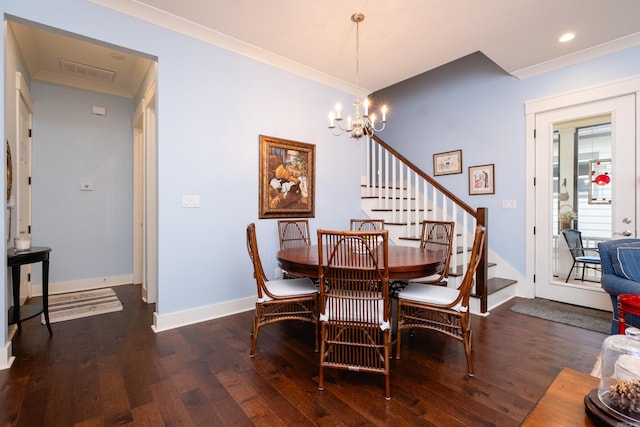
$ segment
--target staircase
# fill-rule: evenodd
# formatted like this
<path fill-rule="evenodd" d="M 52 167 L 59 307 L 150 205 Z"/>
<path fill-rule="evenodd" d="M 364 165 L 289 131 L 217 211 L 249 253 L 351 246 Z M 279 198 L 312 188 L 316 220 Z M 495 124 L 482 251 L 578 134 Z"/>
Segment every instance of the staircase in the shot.
<path fill-rule="evenodd" d="M 362 210 L 371 218 L 385 219 L 385 227 L 389 232 L 389 238 L 394 244 L 419 247 L 420 241 L 421 221 L 428 220 L 455 221 L 454 252 L 450 261 L 449 287 L 457 287 L 461 281 L 468 263 L 469 252 L 472 245 L 473 233 L 476 225 L 485 225 L 487 232 L 487 239 L 478 269 L 470 303 L 470 309 L 473 314 L 487 315 L 491 309 L 516 296 L 516 280 L 500 277 L 507 274 L 518 278 L 517 272 L 511 271 L 509 266 L 490 250 L 490 231 L 488 227 L 488 210 L 484 208 L 473 209 L 455 196 L 397 152 L 378 137 L 374 135 L 366 140 L 366 161 L 365 174 L 362 178 Z"/>

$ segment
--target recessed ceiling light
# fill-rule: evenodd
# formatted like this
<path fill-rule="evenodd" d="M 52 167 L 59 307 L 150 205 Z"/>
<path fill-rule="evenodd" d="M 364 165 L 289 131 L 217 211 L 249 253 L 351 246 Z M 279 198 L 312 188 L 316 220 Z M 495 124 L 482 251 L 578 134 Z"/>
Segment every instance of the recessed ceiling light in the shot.
<path fill-rule="evenodd" d="M 111 57 L 116 60 L 124 60 L 125 58 L 125 56 L 120 53 L 114 52 L 110 54 Z"/>
<path fill-rule="evenodd" d="M 567 42 L 575 38 L 575 34 L 573 33 L 564 33 L 558 40 L 561 42 Z"/>

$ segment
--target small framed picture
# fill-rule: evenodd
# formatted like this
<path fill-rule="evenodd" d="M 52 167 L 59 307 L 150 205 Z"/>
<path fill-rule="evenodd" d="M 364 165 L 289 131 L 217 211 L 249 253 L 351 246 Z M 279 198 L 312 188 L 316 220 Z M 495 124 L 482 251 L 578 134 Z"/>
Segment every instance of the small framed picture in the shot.
<path fill-rule="evenodd" d="M 446 152 L 433 154 L 433 160 L 434 176 L 462 173 L 462 151 L 460 150 Z"/>
<path fill-rule="evenodd" d="M 486 164 L 488 165 L 470 166 L 469 169 L 469 195 L 495 194 L 494 165 L 495 164 Z"/>

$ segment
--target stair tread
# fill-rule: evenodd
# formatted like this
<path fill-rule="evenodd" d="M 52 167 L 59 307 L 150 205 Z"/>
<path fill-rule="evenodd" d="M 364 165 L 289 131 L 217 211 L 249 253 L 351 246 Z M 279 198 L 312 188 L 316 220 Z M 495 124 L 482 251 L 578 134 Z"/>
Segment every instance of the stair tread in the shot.
<path fill-rule="evenodd" d="M 487 294 L 489 295 L 507 287 L 513 284 L 517 283 L 517 280 L 498 277 L 494 277 L 487 280 Z M 471 296 L 480 297 L 480 295 L 473 294 Z"/>
<path fill-rule="evenodd" d="M 462 276 L 463 275 L 465 270 L 465 266 L 461 265 L 458 266 L 450 268 L 449 272 L 449 276 L 454 277 Z M 497 265 L 495 262 L 489 262 L 488 261 L 487 266 L 489 268 L 493 267 Z"/>

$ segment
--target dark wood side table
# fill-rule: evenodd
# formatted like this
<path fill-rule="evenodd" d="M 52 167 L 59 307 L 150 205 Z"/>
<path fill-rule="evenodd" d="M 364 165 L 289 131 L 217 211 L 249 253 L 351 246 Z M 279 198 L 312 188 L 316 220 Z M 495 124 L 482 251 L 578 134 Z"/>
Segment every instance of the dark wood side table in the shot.
<path fill-rule="evenodd" d="M 17 324 L 18 332 L 21 332 L 21 321 L 35 317 L 42 313 L 44 314 L 46 325 L 51 336 L 52 331 L 49 319 L 48 301 L 49 254 L 52 248 L 46 247 L 31 247 L 30 249 L 17 251 L 14 247 L 7 249 L 7 266 L 11 267 L 12 273 L 13 306 L 9 311 L 9 324 Z M 42 261 L 42 306 L 38 305 L 26 304 L 20 307 L 20 274 L 21 266 L 27 264 L 36 263 Z"/>

